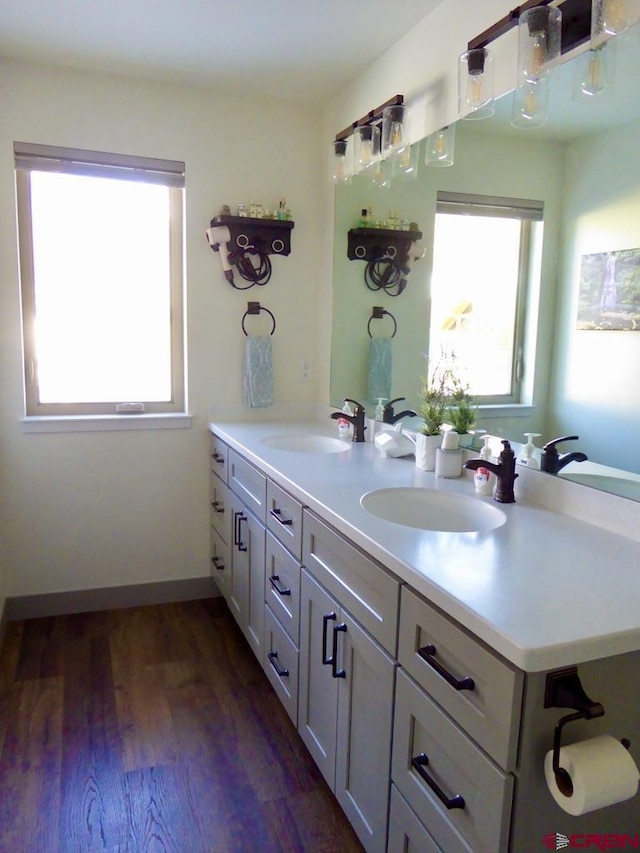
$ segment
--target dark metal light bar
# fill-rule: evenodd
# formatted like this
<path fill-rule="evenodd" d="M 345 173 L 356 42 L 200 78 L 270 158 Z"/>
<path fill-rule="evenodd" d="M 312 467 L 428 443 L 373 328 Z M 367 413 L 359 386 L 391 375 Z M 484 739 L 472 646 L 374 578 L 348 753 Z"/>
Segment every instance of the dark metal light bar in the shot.
<path fill-rule="evenodd" d="M 405 96 L 398 94 L 389 99 L 385 102 L 366 114 L 346 128 L 336 134 L 335 139 L 337 141 L 347 139 L 356 127 L 373 124 L 381 121 L 383 111 L 386 107 L 391 106 L 403 105 Z"/>

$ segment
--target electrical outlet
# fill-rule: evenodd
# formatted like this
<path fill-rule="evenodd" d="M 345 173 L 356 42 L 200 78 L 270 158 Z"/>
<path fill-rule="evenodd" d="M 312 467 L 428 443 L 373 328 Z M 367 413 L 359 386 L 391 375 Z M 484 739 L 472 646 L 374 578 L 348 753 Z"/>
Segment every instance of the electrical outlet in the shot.
<path fill-rule="evenodd" d="M 301 364 L 300 375 L 300 381 L 309 381 L 311 377 L 311 363 L 307 360 L 303 360 Z"/>

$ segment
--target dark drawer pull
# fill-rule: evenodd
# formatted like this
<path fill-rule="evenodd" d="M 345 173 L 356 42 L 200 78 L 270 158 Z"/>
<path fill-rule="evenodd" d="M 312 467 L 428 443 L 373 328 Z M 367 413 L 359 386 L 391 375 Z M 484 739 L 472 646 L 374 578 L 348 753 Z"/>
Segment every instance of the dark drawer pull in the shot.
<path fill-rule="evenodd" d="M 332 667 L 332 678 L 346 678 L 346 671 L 343 669 L 337 670 L 337 655 L 338 633 L 341 632 L 347 632 L 347 627 L 345 622 L 333 627 Z"/>
<path fill-rule="evenodd" d="M 438 798 L 449 810 L 456 809 L 460 809 L 465 807 L 465 803 L 464 798 L 458 794 L 449 799 L 439 786 L 429 775 L 425 769 L 429 762 L 428 757 L 424 752 L 412 759 L 411 763 L 414 768 L 427 785 L 431 788 Z"/>
<path fill-rule="evenodd" d="M 335 612 L 332 612 L 323 616 L 322 645 L 322 665 L 333 665 L 333 658 L 326 655 L 327 638 L 328 622 L 337 620 L 337 616 Z"/>
<path fill-rule="evenodd" d="M 290 676 L 289 670 L 285 668 L 280 668 L 277 662 L 278 653 L 275 651 L 270 651 L 268 654 L 268 658 L 277 675 L 282 678 Z"/>
<path fill-rule="evenodd" d="M 224 506 L 217 500 L 211 502 L 211 505 L 216 513 L 220 513 L 220 514 L 224 513 Z"/>
<path fill-rule="evenodd" d="M 216 569 L 219 571 L 223 571 L 224 569 L 224 564 L 220 562 L 220 558 L 216 556 L 215 556 L 211 558 L 211 561 Z"/>
<path fill-rule="evenodd" d="M 213 460 L 218 463 L 220 464 L 224 464 L 225 458 L 224 460 L 224 456 L 221 455 L 216 452 L 215 451 L 212 455 Z"/>
<path fill-rule="evenodd" d="M 241 523 L 243 521 L 247 522 L 247 518 L 242 511 L 236 511 L 234 514 L 234 543 L 240 552 L 247 552 L 247 546 L 242 542 Z"/>
<path fill-rule="evenodd" d="M 270 515 L 283 526 L 290 526 L 293 524 L 293 520 L 289 518 L 282 518 L 282 510 L 276 507 L 270 510 Z"/>
<path fill-rule="evenodd" d="M 280 579 L 278 574 L 273 575 L 269 576 L 269 580 L 271 584 L 279 595 L 284 596 L 291 596 L 291 589 L 283 587 L 279 584 Z"/>
<path fill-rule="evenodd" d="M 417 650 L 420 657 L 455 689 L 459 691 L 464 690 L 474 690 L 475 686 L 474 680 L 468 676 L 458 680 L 437 661 L 435 660 L 436 648 L 434 644 L 429 644 Z"/>

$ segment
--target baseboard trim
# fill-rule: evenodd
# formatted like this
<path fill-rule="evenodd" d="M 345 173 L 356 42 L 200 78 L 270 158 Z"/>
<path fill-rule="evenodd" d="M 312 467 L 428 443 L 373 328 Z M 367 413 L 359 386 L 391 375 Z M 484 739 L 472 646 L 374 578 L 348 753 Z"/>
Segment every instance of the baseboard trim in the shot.
<path fill-rule="evenodd" d="M 9 621 L 129 607 L 168 603 L 215 597 L 221 595 L 211 576 L 181 580 L 167 581 L 102 588 L 12 597 L 7 598 L 0 623 L 0 634 Z"/>

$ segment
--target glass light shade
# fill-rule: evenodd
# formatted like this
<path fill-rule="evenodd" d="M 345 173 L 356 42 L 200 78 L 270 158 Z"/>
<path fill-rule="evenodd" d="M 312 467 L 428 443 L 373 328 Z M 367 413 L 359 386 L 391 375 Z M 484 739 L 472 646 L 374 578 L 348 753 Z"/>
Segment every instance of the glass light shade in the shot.
<path fill-rule="evenodd" d="M 383 159 L 379 157 L 373 167 L 365 173 L 367 177 L 375 189 L 384 190 L 390 189 L 391 183 L 391 163 L 389 159 Z"/>
<path fill-rule="evenodd" d="M 548 80 L 545 76 L 535 81 L 525 82 L 514 91 L 511 125 L 517 128 L 528 129 L 542 126 L 545 122 L 547 117 L 548 89 Z"/>
<path fill-rule="evenodd" d="M 336 184 L 350 181 L 353 173 L 352 162 L 352 145 L 348 138 L 343 140 L 335 140 L 332 142 L 331 157 L 331 181 Z"/>
<path fill-rule="evenodd" d="M 543 7 L 537 6 L 522 13 L 519 18 L 518 33 L 518 69 L 519 77 L 518 86 L 525 82 L 535 82 L 545 74 L 551 64 L 560 58 L 561 50 L 561 24 L 562 16 L 559 9 L 548 6 Z"/>
<path fill-rule="evenodd" d="M 419 156 L 419 144 L 417 143 L 411 146 L 407 145 L 394 153 L 389 159 L 391 163 L 391 175 L 393 180 L 410 181 L 417 179 Z"/>
<path fill-rule="evenodd" d="M 380 130 L 378 126 L 374 125 L 365 125 L 356 127 L 353 134 L 354 144 L 354 149 L 355 171 L 359 172 L 363 170 L 370 169 L 374 166 L 380 154 Z"/>
<path fill-rule="evenodd" d="M 603 42 L 598 46 L 586 51 L 574 59 L 575 66 L 572 89 L 572 97 L 578 101 L 589 101 L 596 97 L 602 99 L 610 92 L 613 74 L 614 42 Z"/>
<path fill-rule="evenodd" d="M 608 36 L 617 35 L 626 30 L 640 18 L 640 0 L 592 0 L 591 37 L 593 42 L 597 43 Z"/>
<path fill-rule="evenodd" d="M 455 125 L 448 125 L 429 135 L 426 140 L 425 161 L 425 165 L 433 167 L 447 167 L 453 165 L 454 161 L 455 147 Z"/>
<path fill-rule="evenodd" d="M 459 115 L 465 119 L 480 119 L 490 117 L 494 112 L 493 101 L 494 95 L 493 72 L 493 61 L 490 51 L 485 48 L 477 48 L 468 50 L 461 54 L 458 61 L 458 107 Z"/>
<path fill-rule="evenodd" d="M 383 111 L 382 132 L 381 150 L 384 158 L 393 152 L 397 151 L 407 144 L 406 127 L 407 110 L 405 106 L 401 105 L 386 106 Z"/>

